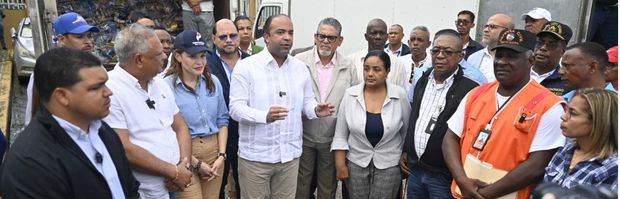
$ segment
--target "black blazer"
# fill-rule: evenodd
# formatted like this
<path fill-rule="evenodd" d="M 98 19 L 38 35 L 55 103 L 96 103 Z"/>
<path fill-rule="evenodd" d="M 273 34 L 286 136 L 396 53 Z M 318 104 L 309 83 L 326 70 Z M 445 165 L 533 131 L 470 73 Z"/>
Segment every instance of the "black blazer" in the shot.
<path fill-rule="evenodd" d="M 207 61 L 212 74 L 216 76 L 219 79 L 222 86 L 225 102 L 227 107 L 229 107 L 229 99 L 230 83 L 226 75 L 226 70 L 222 64 L 221 58 L 216 54 L 215 50 L 208 56 Z M 238 143 L 238 122 L 232 119 L 232 116 L 229 120 L 228 131 L 227 147 L 226 151 L 228 156 L 232 156 L 234 159 L 234 155 L 237 153 Z M 244 59 L 250 56 L 250 55 L 242 51 L 241 59 Z"/>
<path fill-rule="evenodd" d="M 222 61 L 220 57 L 218 57 L 214 50 L 207 58 L 207 62 L 212 74 L 216 76 L 220 81 L 222 85 L 225 101 L 227 108 L 229 105 L 229 99 L 230 83 L 226 75 L 226 70 L 222 64 Z M 245 58 L 250 56 L 250 55 L 244 52 L 242 52 L 241 57 L 241 59 L 245 59 Z"/>
<path fill-rule="evenodd" d="M 399 56 L 402 56 L 407 55 L 411 53 L 410 48 L 409 46 L 404 43 L 401 43 L 402 47 L 402 51 Z M 386 44 L 385 43 L 384 48 L 387 48 L 389 46 L 389 42 L 388 44 Z"/>
<path fill-rule="evenodd" d="M 56 198 L 61 199 L 74 198 L 105 199 L 112 198 L 112 194 L 104 178 L 77 145 L 45 108 L 41 106 L 36 118 L 26 128 L 16 140 L 8 154 L 6 161 L 0 170 L 0 193 L 5 199 L 18 198 Z M 116 168 L 118 176 L 126 198 L 139 198 L 138 189 L 140 184 L 133 175 L 121 141 L 117 134 L 104 122 L 99 130 L 99 135 L 106 147 Z"/>

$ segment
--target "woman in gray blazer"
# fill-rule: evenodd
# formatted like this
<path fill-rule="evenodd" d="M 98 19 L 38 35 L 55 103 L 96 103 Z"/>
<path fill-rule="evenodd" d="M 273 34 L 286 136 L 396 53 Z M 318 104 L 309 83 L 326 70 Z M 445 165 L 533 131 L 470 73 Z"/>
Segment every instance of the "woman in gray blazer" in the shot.
<path fill-rule="evenodd" d="M 369 51 L 364 60 L 363 72 L 364 78 L 364 83 L 349 88 L 343 98 L 339 110 L 335 133 L 331 148 L 335 153 L 335 159 L 337 178 L 345 183 L 351 198 L 396 198 L 401 180 L 401 175 L 398 165 L 410 112 L 410 105 L 407 99 L 406 92 L 403 88 L 386 82 L 387 77 L 390 70 L 390 60 L 388 54 L 380 50 Z"/>

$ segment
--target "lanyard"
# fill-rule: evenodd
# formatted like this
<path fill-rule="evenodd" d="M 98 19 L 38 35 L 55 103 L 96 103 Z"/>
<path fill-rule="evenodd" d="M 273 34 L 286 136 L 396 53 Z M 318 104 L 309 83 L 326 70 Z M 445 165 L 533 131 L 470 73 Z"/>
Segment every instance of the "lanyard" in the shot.
<path fill-rule="evenodd" d="M 499 112 L 503 110 L 504 106 L 509 102 L 516 93 L 513 94 L 500 106 L 499 107 L 493 115 L 487 124 L 487 126 L 491 127 L 490 126 L 493 122 L 496 117 L 499 113 Z"/>

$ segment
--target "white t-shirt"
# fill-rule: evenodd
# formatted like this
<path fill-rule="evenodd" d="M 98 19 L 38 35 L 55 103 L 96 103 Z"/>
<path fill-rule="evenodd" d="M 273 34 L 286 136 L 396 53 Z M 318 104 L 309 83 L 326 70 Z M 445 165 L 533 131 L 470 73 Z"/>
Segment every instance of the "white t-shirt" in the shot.
<path fill-rule="evenodd" d="M 563 146 L 565 142 L 565 139 L 560 128 L 561 121 L 560 117 L 564 112 L 560 102 L 552 107 L 546 112 L 543 114 L 529 150 L 530 154 L 532 152 L 554 149 Z M 460 103 L 456 111 L 448 121 L 448 128 L 454 132 L 457 136 L 461 137 L 465 119 L 465 115 L 464 111 L 467 99 L 471 91 L 470 91 Z M 502 96 L 497 94 L 497 102 L 496 109 L 510 97 Z M 505 105 L 509 106 L 510 104 Z"/>
<path fill-rule="evenodd" d="M 542 82 L 543 80 L 552 75 L 555 71 L 555 69 L 549 72 L 543 74 L 539 74 L 533 70 L 533 67 L 530 72 L 530 77 L 538 83 Z"/>

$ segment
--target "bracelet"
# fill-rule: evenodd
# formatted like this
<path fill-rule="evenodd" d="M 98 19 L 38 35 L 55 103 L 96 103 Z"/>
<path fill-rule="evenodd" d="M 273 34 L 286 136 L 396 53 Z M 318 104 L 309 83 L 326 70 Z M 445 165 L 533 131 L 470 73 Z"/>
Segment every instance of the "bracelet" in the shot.
<path fill-rule="evenodd" d="M 178 167 L 179 166 L 175 165 L 175 169 L 176 171 L 175 176 L 172 180 L 172 182 L 176 181 L 179 175 L 179 172 Z"/>
<path fill-rule="evenodd" d="M 199 160 L 197 164 L 194 166 L 193 171 L 193 172 L 197 172 L 195 173 L 199 172 L 201 167 L 202 161 Z"/>

